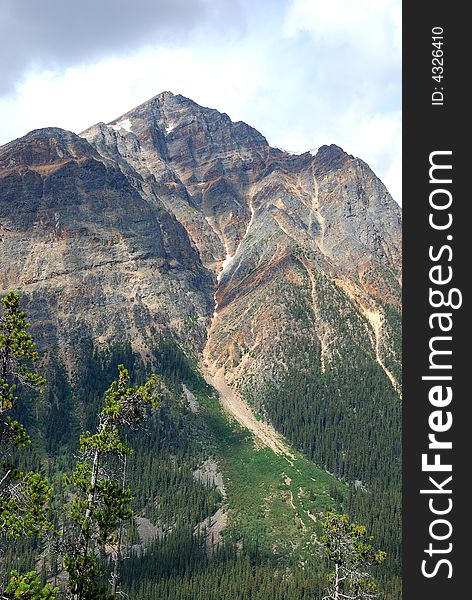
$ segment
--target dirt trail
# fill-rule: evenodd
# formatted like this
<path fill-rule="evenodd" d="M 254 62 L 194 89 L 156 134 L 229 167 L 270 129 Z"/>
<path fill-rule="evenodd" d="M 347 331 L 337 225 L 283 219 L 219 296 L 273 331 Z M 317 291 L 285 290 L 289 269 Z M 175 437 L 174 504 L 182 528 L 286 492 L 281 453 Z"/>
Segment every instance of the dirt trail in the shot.
<path fill-rule="evenodd" d="M 291 452 L 283 439 L 272 426 L 265 422 L 257 419 L 249 406 L 240 396 L 236 390 L 229 386 L 224 377 L 224 369 L 213 370 L 209 366 L 207 357 L 205 355 L 203 363 L 203 369 L 205 380 L 218 391 L 223 408 L 242 426 L 250 430 L 262 445 L 270 448 L 277 454 L 286 456 L 292 459 L 296 458 Z"/>
<path fill-rule="evenodd" d="M 401 398 L 402 395 L 401 388 L 393 374 L 386 365 L 382 357 L 381 348 L 384 336 L 384 315 L 378 310 L 371 310 L 364 308 L 363 313 L 364 315 L 370 323 L 374 331 L 375 341 L 375 348 L 376 358 L 378 363 L 384 371 L 387 376 L 390 380 L 394 388 Z"/>

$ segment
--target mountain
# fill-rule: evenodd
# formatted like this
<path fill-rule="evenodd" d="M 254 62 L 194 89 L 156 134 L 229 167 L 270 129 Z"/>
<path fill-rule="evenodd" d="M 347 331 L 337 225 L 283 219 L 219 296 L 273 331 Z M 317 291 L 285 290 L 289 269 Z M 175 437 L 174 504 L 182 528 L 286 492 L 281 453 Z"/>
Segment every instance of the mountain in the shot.
<path fill-rule="evenodd" d="M 3 291 L 11 288 L 20 289 L 27 300 L 27 308 L 42 346 L 75 344 L 79 339 L 89 335 L 98 344 L 105 345 L 118 338 L 132 338 L 135 347 L 143 347 L 145 338 L 161 330 L 188 341 L 188 321 L 205 320 L 211 309 L 212 277 L 204 268 L 184 229 L 155 196 L 150 194 L 144 199 L 138 187 L 140 182 L 131 182 L 114 163 L 102 157 L 87 141 L 72 133 L 52 128 L 35 131 L 0 148 L 0 200 L 1 262 L 0 287 Z M 202 332 L 195 344 L 201 345 L 204 339 Z"/>
<path fill-rule="evenodd" d="M 327 285 L 358 313 L 370 338 L 370 349 L 395 388 L 400 389 L 393 373 L 398 364 L 390 369 L 382 356 L 395 360 L 389 345 L 382 302 L 397 309 L 400 303 L 401 251 L 401 212 L 383 185 L 364 162 L 348 155 L 336 146 L 322 146 L 314 157 L 309 153 L 297 156 L 270 147 L 262 135 L 242 122 L 233 123 L 227 115 L 199 106 L 187 98 L 166 91 L 108 124 L 97 124 L 82 133 L 101 155 L 117 163 L 125 174 L 137 181 L 142 181 L 143 196 L 155 194 L 183 226 L 197 249 L 203 265 L 219 278 L 214 289 L 218 318 L 207 346 L 210 360 L 231 370 L 231 379 L 247 376 L 249 365 L 259 373 L 264 358 L 275 353 L 283 359 L 282 337 L 288 332 L 293 333 L 291 315 L 280 315 L 290 300 L 281 302 L 281 285 L 290 280 L 292 289 L 299 288 L 298 300 L 305 298 L 313 327 L 308 337 L 316 339 L 321 355 L 321 368 L 336 353 L 335 330 L 319 306 L 315 289 L 322 275 L 326 277 Z M 241 365 L 242 356 L 250 347 L 253 359 Z M 275 305 L 271 297 L 279 299 Z"/>
<path fill-rule="evenodd" d="M 257 446 L 275 454 L 266 470 L 280 471 L 280 457 L 292 464 L 290 475 L 280 473 L 284 502 L 299 502 L 299 515 L 305 531 L 314 508 L 303 508 L 307 481 L 313 478 L 305 457 L 350 485 L 342 506 L 370 527 L 391 556 L 390 574 L 397 576 L 400 541 L 401 287 L 401 210 L 368 165 L 334 145 L 322 146 L 317 152 L 294 155 L 273 147 L 252 127 L 179 95 L 164 92 L 109 123 L 98 123 L 78 135 L 55 128 L 37 130 L 0 148 L 0 294 L 12 288 L 22 292 L 35 339 L 46 353 L 54 350 L 69 372 L 87 356 L 127 345 L 145 363 L 164 356 L 161 345 L 177 343 L 191 372 L 200 373 L 218 392 L 224 410 L 253 435 Z M 227 528 L 243 529 L 244 514 L 231 503 L 244 493 L 227 482 Z M 220 450 L 204 450 L 205 457 L 216 454 L 225 469 L 239 469 L 233 459 L 240 451 L 213 441 Z M 306 476 L 298 489 L 282 482 L 297 479 L 297 468 Z M 252 471 L 245 479 L 262 476 Z M 236 481 L 235 470 L 227 478 Z"/>

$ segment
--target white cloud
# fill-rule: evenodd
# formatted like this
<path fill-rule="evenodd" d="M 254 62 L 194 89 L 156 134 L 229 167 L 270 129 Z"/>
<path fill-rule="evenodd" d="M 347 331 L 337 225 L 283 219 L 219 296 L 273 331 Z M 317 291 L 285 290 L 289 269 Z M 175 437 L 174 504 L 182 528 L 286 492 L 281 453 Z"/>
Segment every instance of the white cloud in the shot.
<path fill-rule="evenodd" d="M 223 39 L 223 34 L 208 36 L 205 29 L 174 44 L 154 44 L 124 55 L 98 59 L 85 64 L 62 69 L 28 73 L 16 86 L 16 94 L 0 98 L 0 143 L 4 143 L 34 128 L 56 126 L 79 132 L 98 121 L 110 121 L 163 90 L 168 90 L 185 95 L 204 105 L 228 113 L 233 120 L 244 120 L 261 131 L 272 145 L 300 152 L 325 144 L 335 143 L 366 161 L 386 184 L 396 200 L 400 202 L 401 110 L 400 0 L 297 0 L 251 4 L 249 0 L 244 0 L 237 32 L 228 27 L 228 39 Z"/>
<path fill-rule="evenodd" d="M 285 15 L 283 34 L 288 40 L 309 36 L 313 53 L 312 64 L 316 72 L 314 89 L 307 92 L 315 97 L 310 100 L 315 123 L 308 123 L 305 128 L 300 124 L 285 136 L 285 143 L 294 145 L 298 137 L 298 149 L 304 141 L 313 146 L 333 142 L 368 162 L 384 182 L 395 199 L 401 204 L 401 2 L 397 0 L 290 0 Z"/>
<path fill-rule="evenodd" d="M 362 49 L 369 53 L 375 48 L 377 52 L 390 53 L 393 48 L 401 48 L 401 3 L 396 0 L 330 0 L 326 1 L 312 0 L 290 0 L 288 7 L 284 27 L 284 34 L 291 37 L 302 31 L 306 31 L 321 39 L 326 46 L 345 45 L 355 46 Z"/>
<path fill-rule="evenodd" d="M 74 2 L 59 0 L 3 0 L 0 4 L 0 93 L 8 93 L 12 91 L 23 74 L 30 68 L 41 70 L 48 68 L 63 69 L 70 66 L 93 62 L 105 57 L 116 56 L 141 49 L 147 44 L 182 43 L 191 36 L 218 37 L 223 28 L 227 36 L 241 27 L 239 0 L 219 0 L 217 4 L 211 0 L 134 0 L 131 7 L 128 0 L 85 0 Z"/>
<path fill-rule="evenodd" d="M 237 48 L 229 49 L 224 53 L 208 52 L 203 49 L 192 50 L 188 48 L 153 48 L 125 58 L 107 59 L 90 66 L 69 68 L 62 72 L 47 71 L 27 76 L 23 83 L 19 85 L 15 96 L 0 99 L 0 111 L 9 117 L 2 121 L 0 144 L 21 135 L 34 128 L 53 126 L 63 127 L 78 132 L 98 121 L 110 121 L 161 91 L 168 90 L 188 96 L 198 102 L 211 107 L 216 107 L 236 118 L 241 106 L 251 101 L 258 89 L 258 78 L 254 68 L 248 68 L 248 57 Z"/>

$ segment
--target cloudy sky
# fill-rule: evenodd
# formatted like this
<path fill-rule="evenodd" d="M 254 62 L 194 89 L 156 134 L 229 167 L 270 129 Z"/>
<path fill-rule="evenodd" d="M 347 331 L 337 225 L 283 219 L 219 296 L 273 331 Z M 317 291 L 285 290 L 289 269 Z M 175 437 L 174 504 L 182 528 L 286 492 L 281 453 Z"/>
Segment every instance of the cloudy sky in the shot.
<path fill-rule="evenodd" d="M 401 0 L 79 0 L 0 0 L 0 145 L 38 127 L 57 126 L 79 132 L 94 123 L 111 120 L 165 89 L 182 94 L 201 104 L 228 113 L 233 120 L 244 120 L 263 133 L 271 145 L 299 153 L 332 142 L 367 161 L 388 187 L 395 199 L 401 203 Z"/>

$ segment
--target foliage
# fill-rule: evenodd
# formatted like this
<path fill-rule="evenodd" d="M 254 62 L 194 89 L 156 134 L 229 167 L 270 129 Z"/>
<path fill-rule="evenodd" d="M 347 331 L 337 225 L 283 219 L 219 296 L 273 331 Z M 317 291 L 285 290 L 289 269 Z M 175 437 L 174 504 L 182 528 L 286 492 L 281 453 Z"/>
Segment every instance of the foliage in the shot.
<path fill-rule="evenodd" d="M 173 533 L 165 540 L 157 540 L 154 546 L 143 556 L 132 557 L 128 560 L 123 575 L 125 587 L 130 599 L 139 600 L 290 600 L 313 600 L 321 597 L 322 571 L 318 563 L 305 561 L 303 565 L 294 564 L 287 568 L 282 567 L 273 558 L 260 552 L 248 549 L 245 545 L 226 544 L 209 559 L 205 553 L 200 540 L 190 532 L 180 531 Z"/>
<path fill-rule="evenodd" d="M 328 593 L 323 600 L 360 600 L 373 598 L 377 596 L 377 585 L 369 571 L 370 566 L 381 564 L 385 560 L 386 554 L 380 550 L 375 550 L 372 545 L 373 537 L 368 535 L 365 526 L 350 523 L 347 516 L 329 513 L 323 525 L 324 533 L 320 540 L 324 547 L 324 552 L 329 561 L 334 563 L 335 571 L 329 575 Z"/>
<path fill-rule="evenodd" d="M 0 535 L 7 539 L 36 535 L 43 536 L 52 530 L 52 526 L 48 519 L 49 504 L 52 490 L 47 481 L 40 473 L 32 470 L 22 471 L 15 463 L 17 451 L 26 448 L 31 442 L 24 425 L 17 420 L 16 415 L 21 406 L 21 400 L 29 393 L 38 394 L 43 392 L 45 379 L 34 370 L 33 365 L 38 357 L 32 337 L 28 332 L 29 325 L 26 321 L 25 314 L 20 308 L 20 296 L 14 292 L 10 292 L 1 300 L 2 312 L 0 318 L 0 450 L 1 454 L 0 471 Z M 8 598 L 43 599 L 55 597 L 55 592 L 48 586 L 42 588 L 34 571 L 20 576 L 16 570 L 12 575 L 6 591 Z"/>
<path fill-rule="evenodd" d="M 0 466 L 0 533 L 9 537 L 16 537 L 44 532 L 49 527 L 46 515 L 51 489 L 46 481 L 37 472 L 24 472 L 16 468 L 7 457 L 31 443 L 25 428 L 14 416 L 20 403 L 19 390 L 32 390 L 37 393 L 42 393 L 46 381 L 32 367 L 38 356 L 32 339 L 27 330 L 29 326 L 25 319 L 25 313 L 20 310 L 20 296 L 11 291 L 2 300 L 2 313 L 0 317 L 0 448 L 2 459 Z"/>
<path fill-rule="evenodd" d="M 48 483 L 37 473 L 32 471 L 25 473 L 12 468 L 9 473 L 13 480 L 9 485 L 7 493 L 3 493 L 0 502 L 0 517 L 2 528 L 8 537 L 17 538 L 26 534 L 28 535 L 37 534 L 42 535 L 51 530 L 51 525 L 48 520 L 46 509 L 48 505 L 52 490 Z"/>
<path fill-rule="evenodd" d="M 53 588 L 48 584 L 42 586 L 39 575 L 34 571 L 28 572 L 21 576 L 17 571 L 12 571 L 10 581 L 6 589 L 4 598 L 10 600 L 54 600 L 59 592 L 58 588 Z"/>
<path fill-rule="evenodd" d="M 141 428 L 120 437 L 134 450 L 129 460 L 126 481 L 133 494 L 133 509 L 139 517 L 124 528 L 120 569 L 120 590 L 131 599 L 147 600 L 232 600 L 251 597 L 255 600 L 311 600 L 322 597 L 326 566 L 321 555 L 310 556 L 312 527 L 321 535 L 321 522 L 313 523 L 308 513 L 351 510 L 352 497 L 362 504 L 366 517 L 354 516 L 372 532 L 379 506 L 388 507 L 388 497 L 382 496 L 374 507 L 366 503 L 371 494 L 346 485 L 299 454 L 292 463 L 266 449 L 255 449 L 249 432 L 228 421 L 217 399 L 199 374 L 194 362 L 172 340 L 160 339 L 152 357 L 152 368 L 172 392 L 172 398 L 162 399 L 159 411 L 150 416 L 144 436 Z M 115 376 L 118 363 L 129 365 L 131 382 L 144 383 L 147 369 L 128 344 L 95 351 L 91 342 L 84 339 L 84 348 L 72 377 L 68 376 L 56 350 L 49 365 L 47 402 L 39 412 L 30 410 L 22 416 L 35 443 L 27 448 L 28 465 L 49 462 L 56 496 L 53 507 L 56 526 L 74 541 L 80 529 L 62 509 L 70 503 L 71 487 L 65 487 L 61 472 L 73 470 L 73 455 L 80 451 L 73 432 L 83 430 L 97 431 L 103 395 Z M 273 399 L 280 399 L 281 417 L 304 435 L 296 445 L 312 456 L 318 452 L 323 466 L 348 479 L 357 478 L 359 464 L 369 466 L 378 441 L 384 442 L 386 432 L 379 428 L 379 439 L 359 435 L 358 409 L 353 414 L 353 383 L 360 382 L 351 369 L 340 378 L 341 390 L 335 390 L 316 372 L 310 373 L 296 348 L 292 349 L 299 368 L 291 370 L 294 386 L 270 390 Z M 195 527 L 222 507 L 229 519 L 223 534 L 224 545 L 209 558 L 201 536 L 194 536 Z M 107 568 L 120 544 L 106 546 L 102 553 L 94 538 L 94 578 L 97 594 L 110 594 L 106 581 Z M 197 479 L 194 473 L 211 455 L 223 474 L 227 495 L 224 499 L 215 487 Z M 8 549 L 8 566 L 13 569 L 21 554 L 21 570 L 34 568 L 36 552 L 27 540 L 17 540 L 15 549 Z M 53 555 L 45 555 L 44 580 L 57 577 L 60 582 L 64 574 L 59 560 Z M 121 479 L 124 456 L 106 456 L 101 472 L 112 473 L 116 481 Z M 141 517 L 165 535 L 143 545 L 138 528 Z M 378 373 L 372 368 L 372 386 L 366 376 L 366 399 L 379 397 L 385 386 L 374 386 Z M 198 411 L 192 412 L 182 391 L 182 382 L 196 395 Z M 375 526 L 384 528 L 384 535 L 392 535 L 392 521 L 386 512 Z M 322 415 L 315 421 L 311 413 L 299 411 L 303 398 Z M 377 577 L 385 592 L 386 564 L 381 565 Z M 382 475 L 389 465 L 388 461 L 373 465 Z M 329 412 L 328 401 L 341 406 L 335 415 Z M 336 432 L 343 445 L 330 447 Z M 398 600 L 398 588 L 385 599 Z M 308 362 L 317 364 L 317 356 L 310 352 Z M 327 426 L 334 416 L 336 431 Z M 347 455 L 345 439 L 352 440 Z M 391 481 L 385 493 L 393 491 Z M 363 357 L 353 354 L 353 362 Z M 37 455 L 29 455 L 34 445 Z M 375 400 L 377 408 L 386 405 Z M 336 462 L 329 459 L 331 449 Z"/>
<path fill-rule="evenodd" d="M 97 431 L 93 434 L 88 432 L 80 438 L 81 460 L 66 481 L 75 491 L 70 507 L 71 527 L 67 529 L 70 535 L 64 560 L 64 566 L 69 576 L 68 585 L 73 597 L 78 600 L 96 600 L 114 597 L 103 582 L 104 571 L 100 558 L 112 553 L 119 561 L 121 526 L 134 514 L 131 507 L 132 497 L 121 481 L 117 481 L 117 468 L 130 452 L 130 447 L 121 439 L 125 430 L 137 429 L 145 418 L 148 408 L 157 406 L 157 377 L 153 376 L 142 386 L 129 386 L 129 372 L 120 364 L 118 379 L 113 382 L 105 393 L 103 407 L 99 415 Z M 113 589 L 117 588 L 114 581 Z"/>
<path fill-rule="evenodd" d="M 268 417 L 270 421 L 293 445 L 316 463 L 349 484 L 350 491 L 343 509 L 355 520 L 365 525 L 388 555 L 378 577 L 383 590 L 391 589 L 391 598 L 400 598 L 401 553 L 401 401 L 386 374 L 377 361 L 368 330 L 368 325 L 356 306 L 328 278 L 320 277 L 317 282 L 316 292 L 320 314 L 336 333 L 325 359 L 322 371 L 320 346 L 312 336 L 281 341 L 274 354 L 274 364 L 283 359 L 284 369 L 275 369 L 263 377 L 263 383 L 246 378 L 243 389 L 246 399 Z M 379 303 L 384 315 L 385 341 L 382 345 L 382 359 L 400 382 L 401 377 L 399 359 L 401 354 L 400 315 L 397 309 Z M 312 320 L 300 322 L 300 331 L 317 330 L 315 314 L 310 315 L 309 288 L 298 288 L 299 296 L 294 311 L 300 312 L 301 298 L 308 297 L 306 311 Z"/>

